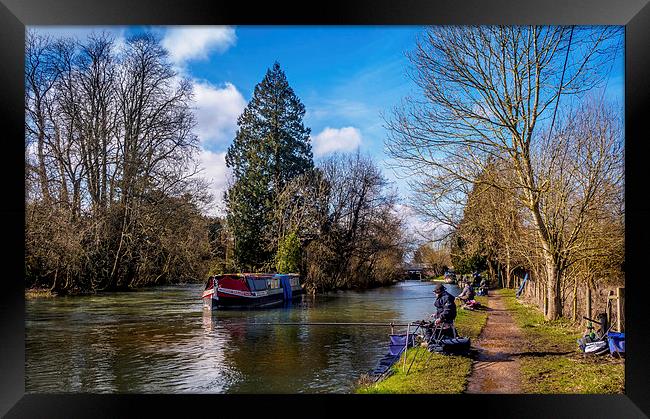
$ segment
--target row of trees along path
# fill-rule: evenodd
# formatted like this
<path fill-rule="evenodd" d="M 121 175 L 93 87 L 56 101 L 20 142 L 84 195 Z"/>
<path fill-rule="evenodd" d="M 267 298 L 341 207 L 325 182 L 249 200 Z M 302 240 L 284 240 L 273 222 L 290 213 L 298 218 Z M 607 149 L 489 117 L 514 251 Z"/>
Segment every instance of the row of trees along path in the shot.
<path fill-rule="evenodd" d="M 414 192 L 413 208 L 456 234 L 457 247 L 488 259 L 490 271 L 503 271 L 507 283 L 514 269 L 526 269 L 542 281 L 547 320 L 565 316 L 566 286 L 577 288 L 579 282 L 593 288 L 593 281 L 622 278 L 624 223 L 622 106 L 606 99 L 605 89 L 609 73 L 622 46 L 622 33 L 614 27 L 529 26 L 437 26 L 428 28 L 418 39 L 414 51 L 409 53 L 414 81 L 421 94 L 406 98 L 387 119 L 388 137 L 386 147 L 396 166 L 403 171 Z M 467 243 L 474 243 L 478 249 L 468 249 Z M 485 244 L 487 236 L 495 239 Z"/>

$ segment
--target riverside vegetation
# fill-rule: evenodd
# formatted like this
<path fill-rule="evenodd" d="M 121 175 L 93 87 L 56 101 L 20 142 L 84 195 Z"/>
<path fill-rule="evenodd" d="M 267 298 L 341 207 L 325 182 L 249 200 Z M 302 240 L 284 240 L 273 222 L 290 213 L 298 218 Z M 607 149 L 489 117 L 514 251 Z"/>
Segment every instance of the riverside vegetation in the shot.
<path fill-rule="evenodd" d="M 371 158 L 358 155 L 333 155 L 315 167 L 309 140 L 310 129 L 303 125 L 304 106 L 291 88 L 279 63 L 275 63 L 256 87 L 252 99 L 238 120 L 237 134 L 225 157 L 234 177 L 225 196 L 228 211 L 225 217 L 204 216 L 213 199 L 204 180 L 198 176 L 199 139 L 195 133 L 191 83 L 176 72 L 159 38 L 149 33 L 133 36 L 120 46 L 108 34 L 93 35 L 86 41 L 56 40 L 30 32 L 27 37 L 25 75 L 26 87 L 26 185 L 25 272 L 27 288 L 61 294 L 133 289 L 142 286 L 204 280 L 206 275 L 230 271 L 266 271 L 301 272 L 310 291 L 340 288 L 363 288 L 395 281 L 406 247 L 396 196 Z"/>
<path fill-rule="evenodd" d="M 436 26 L 425 29 L 408 55 L 419 95 L 406 98 L 386 119 L 388 134 L 386 146 L 396 165 L 406 176 L 413 192 L 412 207 L 429 219 L 436 221 L 438 235 L 451 256 L 451 263 L 459 274 L 487 268 L 495 286 L 514 287 L 516 278 L 529 274 L 526 296 L 535 301 L 550 321 L 569 315 L 579 321 L 587 306 L 579 297 L 587 287 L 592 290 L 624 284 L 623 103 L 607 99 L 603 89 L 616 59 L 622 58 L 622 31 L 613 27 L 535 26 Z"/>

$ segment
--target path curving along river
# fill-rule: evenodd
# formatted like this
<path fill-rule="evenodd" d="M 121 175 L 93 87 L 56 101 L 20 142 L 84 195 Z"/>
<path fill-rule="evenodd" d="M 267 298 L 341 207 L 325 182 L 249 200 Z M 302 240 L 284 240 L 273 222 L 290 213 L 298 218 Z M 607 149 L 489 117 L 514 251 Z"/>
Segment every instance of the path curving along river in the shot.
<path fill-rule="evenodd" d="M 426 318 L 433 310 L 433 283 L 406 281 L 393 286 L 359 292 L 353 291 L 336 292 L 311 298 L 306 296 L 289 308 L 241 311 L 207 311 L 202 308 L 200 284 L 158 287 L 127 293 L 114 293 L 95 296 L 30 299 L 26 301 L 26 392 L 155 393 L 345 393 L 352 390 L 359 376 L 373 368 L 387 350 L 389 327 L 282 325 L 272 323 L 365 322 L 403 323 Z M 459 291 L 455 286 L 447 287 L 456 296 Z"/>

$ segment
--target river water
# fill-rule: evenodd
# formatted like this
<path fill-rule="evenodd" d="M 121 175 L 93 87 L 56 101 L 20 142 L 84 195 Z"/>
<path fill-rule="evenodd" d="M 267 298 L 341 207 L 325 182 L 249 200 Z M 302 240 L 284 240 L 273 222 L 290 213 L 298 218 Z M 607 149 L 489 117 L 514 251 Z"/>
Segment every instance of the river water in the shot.
<path fill-rule="evenodd" d="M 139 393 L 344 393 L 352 391 L 359 376 L 376 367 L 379 360 L 387 351 L 390 327 L 294 325 L 263 325 L 254 323 L 307 322 L 367 322 L 402 323 L 427 318 L 433 311 L 433 283 L 406 281 L 393 286 L 363 291 L 344 291 L 311 297 L 305 296 L 288 308 L 241 311 L 204 311 L 200 297 L 202 288 L 199 284 L 149 288 L 135 292 L 103 294 L 99 296 L 41 298 L 26 300 L 26 389 L 27 393 L 44 392 Z M 446 286 L 454 296 L 460 291 L 454 286 Z"/>

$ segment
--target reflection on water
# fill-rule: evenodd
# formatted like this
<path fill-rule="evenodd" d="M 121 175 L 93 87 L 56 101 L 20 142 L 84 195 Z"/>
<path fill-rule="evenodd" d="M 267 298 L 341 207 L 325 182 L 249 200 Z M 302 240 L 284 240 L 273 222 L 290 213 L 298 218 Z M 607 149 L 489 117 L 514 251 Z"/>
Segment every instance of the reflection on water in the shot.
<path fill-rule="evenodd" d="M 409 281 L 390 287 L 359 292 L 351 291 L 332 293 L 314 298 L 306 297 L 289 308 L 246 311 L 207 311 L 202 308 L 200 285 L 160 287 L 129 293 L 104 294 L 100 296 L 26 300 L 26 392 L 238 393 L 300 393 L 349 392 L 360 375 L 373 368 L 387 350 L 389 327 L 283 325 L 273 324 L 283 322 L 406 322 L 426 318 L 433 310 L 432 284 Z M 458 294 L 455 286 L 451 294 Z"/>

